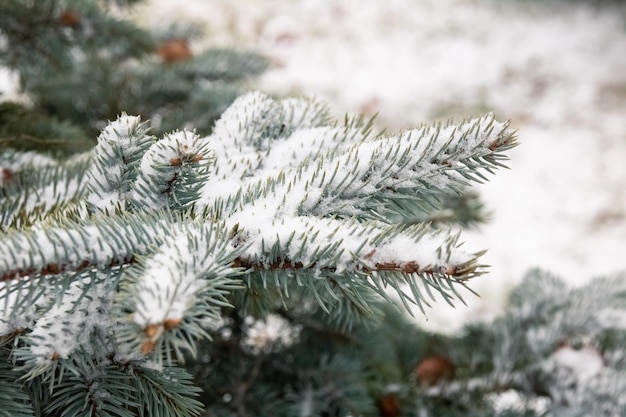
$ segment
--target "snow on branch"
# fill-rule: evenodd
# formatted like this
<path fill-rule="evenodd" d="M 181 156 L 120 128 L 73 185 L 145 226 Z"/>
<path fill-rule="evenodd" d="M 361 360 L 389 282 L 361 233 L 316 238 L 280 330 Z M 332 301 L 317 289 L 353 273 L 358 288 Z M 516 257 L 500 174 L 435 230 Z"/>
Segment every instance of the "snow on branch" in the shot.
<path fill-rule="evenodd" d="M 140 339 L 142 353 L 147 354 L 165 338 L 165 343 L 158 345 L 162 347 L 170 340 L 192 340 L 205 333 L 204 328 L 220 319 L 220 308 L 229 306 L 227 298 L 231 291 L 241 287 L 238 280 L 242 270 L 236 267 L 233 262 L 239 251 L 230 244 L 230 233 L 226 228 L 218 226 L 205 226 L 196 228 L 183 227 L 166 239 L 157 251 L 128 270 L 126 309 L 132 312 L 132 321 L 142 329 L 143 333 Z M 177 331 L 188 334 L 185 338 L 169 336 L 165 333 Z M 193 353 L 195 347 L 187 343 L 184 348 Z M 131 331 L 127 333 L 132 337 L 138 333 Z M 173 346 L 180 350 L 182 346 Z"/>
<path fill-rule="evenodd" d="M 4 187 L 11 183 L 11 182 L 19 172 L 32 169 L 36 167 L 53 166 L 58 164 L 58 161 L 50 157 L 31 151 L 16 151 L 18 150 L 8 149 L 4 149 L 0 156 L 0 186 Z"/>
<path fill-rule="evenodd" d="M 371 124 L 363 122 L 361 118 L 355 118 L 340 126 L 331 120 L 326 105 L 316 100 L 306 99 L 296 99 L 274 100 L 261 93 L 255 92 L 241 97 L 228 109 L 216 123 L 215 129 L 208 140 L 215 156 L 215 172 L 208 180 L 203 188 L 204 204 L 210 204 L 217 197 L 225 198 L 240 189 L 289 169 L 294 169 L 327 153 L 341 151 L 365 139 L 370 132 Z M 250 126 L 242 125 L 246 120 L 254 121 Z"/>
<path fill-rule="evenodd" d="M 462 279 L 472 277 L 476 271 L 466 267 L 474 257 L 450 243 L 454 236 L 422 226 L 398 227 L 376 222 L 341 221 L 336 219 L 322 219 L 303 216 L 265 224 L 251 211 L 244 211 L 238 217 L 238 227 L 246 231 L 237 236 L 246 247 L 236 262 L 254 269 L 297 269 L 310 270 L 318 274 L 324 270 L 339 274 L 354 272 L 396 271 L 410 273 L 441 273 Z"/>
<path fill-rule="evenodd" d="M 258 93 L 252 93 L 239 99 L 217 124 L 210 141 L 216 149 L 216 175 L 205 184 L 199 205 L 219 214 L 238 234 L 237 239 L 247 246 L 244 254 L 237 259 L 238 265 L 265 276 L 270 270 L 279 275 L 289 272 L 299 276 L 305 273 L 320 277 L 359 279 L 370 280 L 378 291 L 398 280 L 409 282 L 410 295 L 399 287 L 395 288 L 403 300 L 419 303 L 423 292 L 405 276 L 419 276 L 427 287 L 436 289 L 448 300 L 458 296 L 452 286 L 482 273 L 483 269 L 477 260 L 480 253 L 466 253 L 459 248 L 458 236 L 445 232 L 428 232 L 426 227 L 411 228 L 390 226 L 399 217 L 410 217 L 418 206 L 423 211 L 435 207 L 441 196 L 459 192 L 468 183 L 484 179 L 484 173 L 502 166 L 503 152 L 516 145 L 515 133 L 489 115 L 458 124 L 425 126 L 395 136 L 371 137 L 369 124 L 348 123 L 344 126 L 320 126 L 292 129 L 286 117 L 285 102 L 278 102 Z M 250 129 L 240 127 L 241 120 L 255 120 Z"/>
<path fill-rule="evenodd" d="M 503 166 L 504 152 L 516 145 L 515 131 L 508 129 L 508 124 L 498 122 L 490 115 L 466 121 L 459 124 L 425 126 L 394 136 L 371 138 L 369 124 L 351 123 L 344 126 L 320 126 L 295 130 L 289 135 L 276 134 L 269 149 L 260 152 L 252 147 L 234 146 L 240 142 L 236 136 L 220 135 L 218 128 L 210 140 L 216 151 L 216 174 L 203 187 L 200 205 L 211 205 L 219 198 L 227 198 L 233 209 L 248 202 L 263 198 L 268 211 L 290 215 L 357 217 L 361 219 L 377 219 L 393 223 L 396 218 L 427 218 L 428 213 L 440 206 L 440 201 L 444 196 L 458 193 L 472 182 L 480 182 L 496 168 Z M 284 111 L 274 106 L 276 118 L 269 118 L 284 127 Z M 253 96 L 247 100 L 245 110 L 255 115 Z M 268 106 L 266 97 L 258 106 Z M 223 119 L 230 120 L 228 111 Z"/>
<path fill-rule="evenodd" d="M 137 209 L 182 208 L 194 202 L 198 197 L 198 192 L 200 188 L 206 181 L 208 174 L 208 168 L 211 161 L 209 143 L 206 138 L 201 138 L 193 132 L 179 131 L 168 135 L 151 146 L 142 157 L 137 181 L 133 184 L 132 195 L 133 204 Z"/>
<path fill-rule="evenodd" d="M 68 223 L 61 227 L 34 227 L 30 230 L 12 233 L 0 240 L 0 282 L 27 276 L 53 275 L 65 272 L 79 271 L 94 267 L 103 268 L 133 262 L 136 255 L 146 251 L 149 247 L 159 242 L 169 229 L 169 220 L 164 216 L 159 218 L 142 214 L 116 217 L 97 217 L 92 221 L 86 221 L 78 223 Z M 120 235 L 120 230 L 126 231 Z"/>
<path fill-rule="evenodd" d="M 141 123 L 140 117 L 123 114 L 115 121 L 106 126 L 98 138 L 98 143 L 94 150 L 93 160 L 87 175 L 87 185 L 89 192 L 87 199 L 92 211 L 113 211 L 118 204 L 125 205 L 130 189 L 131 183 L 135 180 L 137 167 L 140 159 L 154 139 L 147 134 L 147 125 Z"/>
<path fill-rule="evenodd" d="M 62 208 L 67 210 L 76 206 L 80 206 L 79 202 L 84 193 L 85 172 L 90 162 L 88 156 L 80 155 L 67 161 L 53 164 L 47 163 L 47 159 L 42 160 L 43 165 L 23 165 L 20 169 L 10 173 L 7 181 L 0 185 L 0 209 L 0 228 L 7 230 L 27 227 L 48 217 Z M 30 152 L 23 154 L 30 156 Z M 34 162 L 40 158 L 33 158 Z"/>
<path fill-rule="evenodd" d="M 175 131 L 156 141 L 138 117 L 123 115 L 103 130 L 88 169 L 88 182 L 72 193 L 83 198 L 79 203 L 91 210 L 58 209 L 57 218 L 11 231 L 0 238 L 0 294 L 6 294 L 1 329 L 5 337 L 23 337 L 34 350 L 22 358 L 35 368 L 40 357 L 49 361 L 71 359 L 72 353 L 85 348 L 84 339 L 99 333 L 120 360 L 173 362 L 195 352 L 195 342 L 208 337 L 208 328 L 218 320 L 224 309 L 237 300 L 236 291 L 266 300 L 259 311 L 262 316 L 294 294 L 338 316 L 338 323 L 351 323 L 355 317 L 376 315 L 375 298 L 395 301 L 394 292 L 405 305 L 427 306 L 437 293 L 450 303 L 461 298 L 456 289 L 485 270 L 479 261 L 481 253 L 462 250 L 459 234 L 420 222 L 405 224 L 397 220 L 444 208 L 442 196 L 451 195 L 501 166 L 505 151 L 515 145 L 515 133 L 489 115 L 454 125 L 433 125 L 392 136 L 372 135 L 372 123 L 358 117 L 335 123 L 323 102 L 305 99 L 274 99 L 261 93 L 250 93 L 236 100 L 216 123 L 213 133 L 205 138 L 188 131 Z M 102 329 L 72 315 L 90 316 L 82 302 L 97 299 L 101 301 Z M 81 278 L 95 274 L 117 284 L 113 287 L 100 287 L 95 281 Z M 52 335 L 67 330 L 58 345 L 41 333 L 47 331 Z M 111 352 L 98 351 L 105 362 Z M 104 290 L 110 291 L 110 299 L 101 297 Z M 53 297 L 63 293 L 63 304 Z"/>
<path fill-rule="evenodd" d="M 50 305 L 42 307 L 46 313 L 39 316 L 34 324 L 31 331 L 26 337 L 29 348 L 18 353 L 18 358 L 24 360 L 34 360 L 38 366 L 46 366 L 60 359 L 66 359 L 77 349 L 82 349 L 88 352 L 93 352 L 93 342 L 94 332 L 99 332 L 103 336 L 109 333 L 111 292 L 117 281 L 104 274 L 87 272 L 78 274 L 76 278 L 65 291 L 52 297 Z M 86 288 L 89 288 L 89 296 L 85 296 Z"/>
<path fill-rule="evenodd" d="M 385 213 L 403 205 L 429 206 L 429 201 L 439 193 L 457 191 L 471 180 L 484 178 L 479 169 L 490 171 L 493 166 L 497 166 L 502 152 L 515 144 L 515 137 L 506 125 L 495 121 L 492 115 L 444 128 L 438 126 L 421 128 L 400 135 L 369 141 L 356 145 L 339 156 L 323 159 L 307 173 L 303 173 L 305 198 L 298 203 L 299 213 L 325 216 L 332 215 L 368 217 L 383 217 Z"/>
<path fill-rule="evenodd" d="M 387 288 L 393 289 L 405 304 L 427 305 L 431 287 L 448 300 L 461 298 L 450 286 L 457 284 L 465 286 L 464 281 L 484 273 L 484 266 L 478 262 L 479 253 L 468 253 L 459 247 L 458 236 L 442 231 L 434 231 L 423 225 L 400 227 L 372 221 L 366 223 L 351 221 L 300 216 L 267 223 L 252 210 L 245 210 L 234 217 L 238 220 L 237 227 L 242 230 L 236 238 L 245 248 L 234 264 L 246 269 L 253 279 L 257 274 L 267 279 L 268 274 L 291 277 L 300 280 L 304 275 L 333 284 L 326 289 L 336 298 L 342 287 L 366 286 L 383 297 L 389 299 Z M 328 309 L 327 303 L 318 298 L 323 308 Z M 410 291 L 404 291 L 403 285 L 407 286 Z"/>
<path fill-rule="evenodd" d="M 238 149 L 248 151 L 250 147 L 254 149 L 261 150 L 267 147 L 265 140 L 280 133 L 281 120 L 285 117 L 282 108 L 277 101 L 260 92 L 253 92 L 242 96 L 235 100 L 216 122 L 212 136 L 219 137 L 223 140 L 229 142 Z"/>

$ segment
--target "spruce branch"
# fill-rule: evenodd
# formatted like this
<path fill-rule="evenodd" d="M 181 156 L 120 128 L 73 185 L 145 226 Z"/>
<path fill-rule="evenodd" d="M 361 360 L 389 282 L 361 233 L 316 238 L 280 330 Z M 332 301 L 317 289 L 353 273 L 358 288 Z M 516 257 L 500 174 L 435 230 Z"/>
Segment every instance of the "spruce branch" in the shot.
<path fill-rule="evenodd" d="M 85 173 L 90 163 L 88 155 L 79 155 L 61 163 L 40 156 L 36 157 L 30 152 L 8 152 L 9 159 L 4 159 L 1 163 L 5 180 L 0 182 L 0 229 L 4 230 L 28 228 L 35 223 L 53 219 L 56 213 L 81 208 L 80 200 L 84 193 L 84 181 Z M 31 162 L 23 163 L 26 158 L 31 158 Z"/>
<path fill-rule="evenodd" d="M 87 199 L 92 212 L 112 212 L 119 204 L 123 210 L 129 197 L 131 185 L 136 181 L 138 168 L 141 158 L 155 139 L 147 134 L 147 125 L 141 123 L 139 116 L 128 116 L 123 114 L 115 121 L 109 124 L 98 137 L 98 142 L 94 151 L 94 159 L 90 165 L 86 180 L 88 192 Z"/>
<path fill-rule="evenodd" d="M 39 168 L 58 165 L 58 162 L 53 158 L 33 152 L 24 152 L 12 150 L 5 150 L 0 155 L 0 169 L 1 167 L 0 184 L 3 197 L 9 195 L 17 193 L 21 190 L 21 186 L 27 185 L 27 178 L 21 178 L 21 173 L 23 177 L 30 171 Z"/>
<path fill-rule="evenodd" d="M 6 349 L 2 348 L 3 350 L 0 363 L 0 416 L 5 417 L 35 417 L 35 413 L 31 398 L 29 394 L 22 384 L 13 382 L 20 378 L 21 374 L 15 371 L 6 357 Z"/>
<path fill-rule="evenodd" d="M 286 341 L 271 340 L 261 349 L 250 351 L 243 347 L 246 331 L 237 333 L 237 318 L 224 325 L 233 333 L 218 329 L 214 334 L 219 343 L 205 345 L 203 350 L 211 365 L 196 361 L 197 371 L 207 389 L 203 401 L 211 406 L 210 413 L 236 415 L 231 404 L 220 402 L 221 396 L 234 394 L 241 379 L 257 360 L 263 362 L 258 384 L 244 400 L 246 410 L 261 410 L 259 402 L 266 398 L 278 399 L 273 409 L 276 414 L 288 416 L 300 411 L 335 412 L 339 415 L 355 412 L 355 407 L 374 407 L 369 411 L 358 408 L 365 415 L 385 415 L 384 410 L 395 410 L 393 415 L 492 416 L 552 416 L 592 415 L 621 416 L 626 408 L 625 373 L 624 274 L 593 281 L 579 288 L 568 288 L 563 281 L 543 271 L 531 271 L 512 295 L 512 301 L 504 316 L 488 323 L 474 323 L 457 335 L 432 334 L 421 330 L 387 303 L 379 304 L 384 313 L 381 323 L 357 322 L 351 329 L 338 330 L 331 325 L 332 318 L 301 299 L 291 299 L 292 305 L 275 311 L 291 323 L 296 336 Z M 431 367 L 427 374 L 422 365 L 435 358 L 444 359 L 457 370 L 452 374 Z M 237 312 L 241 321 L 247 322 L 246 313 Z M 291 407 L 284 409 L 281 402 L 286 400 Z M 218 372 L 207 372 L 206 365 Z"/>
<path fill-rule="evenodd" d="M 316 281 L 323 286 L 325 295 L 316 294 L 316 298 L 327 311 L 341 299 L 352 299 L 354 305 L 362 313 L 369 311 L 367 303 L 348 296 L 352 292 L 349 287 L 359 288 L 364 286 L 390 300 L 387 289 L 392 288 L 404 303 L 427 305 L 433 290 L 448 300 L 460 297 L 454 286 L 483 273 L 483 266 L 477 261 L 481 253 L 471 254 L 461 250 L 458 246 L 458 237 L 441 231 L 432 232 L 429 228 L 422 226 L 391 226 L 374 222 L 362 223 L 328 219 L 294 218 L 279 225 L 263 225 L 256 231 L 252 228 L 261 221 L 244 211 L 239 220 L 239 226 L 246 225 L 243 240 L 247 246 L 236 260 L 236 265 L 244 268 L 267 283 L 273 283 L 285 293 L 289 293 L 289 280 L 294 278 L 298 285 L 312 285 L 299 283 Z M 402 286 L 407 285 L 409 293 Z"/>
<path fill-rule="evenodd" d="M 216 156 L 216 174 L 204 187 L 204 204 L 219 196 L 225 198 L 234 195 L 233 189 L 243 189 L 242 200 L 252 199 L 271 190 L 277 198 L 290 198 L 284 202 L 290 211 L 296 204 L 301 215 L 356 217 L 391 221 L 396 217 L 415 218 L 416 208 L 427 215 L 437 207 L 445 196 L 461 192 L 461 188 L 472 182 L 485 180 L 485 175 L 479 171 L 492 172 L 494 168 L 503 166 L 504 152 L 516 145 L 515 135 L 506 124 L 496 122 L 492 115 L 454 125 L 425 126 L 396 136 L 370 138 L 371 124 L 349 123 L 342 127 L 316 125 L 310 129 L 299 129 L 290 135 L 277 134 L 269 149 L 260 151 L 249 142 L 241 143 L 239 137 L 251 136 L 250 141 L 261 141 L 272 132 L 290 131 L 284 113 L 293 103 L 285 101 L 282 105 L 256 92 L 236 101 L 231 109 L 236 110 L 237 117 L 251 120 L 262 116 L 264 127 L 257 132 L 239 132 L 236 127 L 241 122 L 227 110 L 218 122 L 211 140 Z M 269 175 L 272 179 L 264 183 L 258 183 Z"/>
<path fill-rule="evenodd" d="M 50 399 L 45 411 L 51 414 L 92 417 L 131 417 L 137 415 L 130 410 L 141 408 L 142 404 L 136 401 L 137 393 L 132 384 L 132 376 L 122 371 L 114 364 L 94 364 L 88 368 L 79 370 L 75 373 L 69 375 L 59 383 Z M 73 400 L 68 402 L 68 397 Z"/>
<path fill-rule="evenodd" d="M 77 222 L 69 222 L 63 226 L 39 226 L 26 231 L 10 233 L 0 241 L 0 282 L 29 276 L 44 276 L 84 270 L 95 267 L 105 268 L 134 262 L 135 255 L 140 254 L 161 241 L 160 236 L 167 235 L 172 223 L 166 216 L 151 216 L 144 214 L 137 214 L 114 217 L 95 217 L 91 220 L 84 220 Z M 119 230 L 125 230 L 124 235 L 120 235 Z"/>
<path fill-rule="evenodd" d="M 137 181 L 132 185 L 132 202 L 139 209 L 155 209 L 168 208 L 174 210 L 179 210 L 190 207 L 199 197 L 199 190 L 209 174 L 209 167 L 211 160 L 208 142 L 191 132 L 179 131 L 168 135 L 151 146 L 142 157 Z"/>
<path fill-rule="evenodd" d="M 338 215 L 347 217 L 356 216 L 363 218 L 386 218 L 390 213 L 405 215 L 412 207 L 418 207 L 427 212 L 438 201 L 441 193 L 459 192 L 462 186 L 470 185 L 468 181 L 479 181 L 485 178 L 480 169 L 490 171 L 501 164 L 502 152 L 515 145 L 515 136 L 507 129 L 507 125 L 496 122 L 491 114 L 480 119 L 464 122 L 456 126 L 441 126 L 425 127 L 399 135 L 358 144 L 340 156 L 321 161 L 312 173 L 305 175 L 307 196 L 300 204 L 299 212 L 322 216 Z"/>
<path fill-rule="evenodd" d="M 209 204 L 217 196 L 225 198 L 235 190 L 257 185 L 259 180 L 264 180 L 268 177 L 275 177 L 288 168 L 297 168 L 302 164 L 314 160 L 330 151 L 340 151 L 364 139 L 370 132 L 372 123 L 364 123 L 361 118 L 347 120 L 342 126 L 331 121 L 326 105 L 316 100 L 306 99 L 296 99 L 274 100 L 262 93 L 254 92 L 238 98 L 221 116 L 208 139 L 215 158 L 215 172 L 204 186 L 205 201 L 199 203 Z"/>
<path fill-rule="evenodd" d="M 110 295 L 117 282 L 115 278 L 106 274 L 90 273 L 83 273 L 73 280 L 65 291 L 57 293 L 47 304 L 43 304 L 41 298 L 37 309 L 36 318 L 30 326 L 31 331 L 23 337 L 28 349 L 21 349 L 15 352 L 17 361 L 23 361 L 27 367 L 32 368 L 31 375 L 43 372 L 60 359 L 68 359 L 77 349 L 96 350 L 91 345 L 97 333 L 104 335 L 109 333 L 110 320 L 108 314 L 111 302 Z M 50 296 L 54 293 L 49 291 Z"/>
<path fill-rule="evenodd" d="M 206 138 L 183 129 L 154 139 L 138 117 L 123 114 L 102 131 L 92 155 L 74 170 L 61 164 L 56 178 L 51 168 L 41 168 L 42 176 L 54 186 L 65 177 L 77 181 L 76 190 L 60 191 L 53 210 L 30 216 L 31 226 L 11 220 L 15 227 L 0 237 L 1 341 L 15 359 L 19 371 L 31 384 L 45 384 L 50 390 L 43 397 L 49 414 L 57 414 L 63 397 L 84 396 L 88 402 L 72 407 L 73 412 L 123 416 L 136 409 L 145 414 L 197 415 L 200 409 L 194 400 L 188 375 L 174 366 L 197 356 L 199 343 L 208 343 L 231 309 L 259 320 L 277 311 L 294 312 L 294 317 L 322 313 L 342 332 L 366 322 L 377 323 L 385 317 L 379 300 L 425 309 L 438 297 L 451 304 L 462 299 L 457 288 L 467 288 L 467 281 L 485 272 L 479 253 L 463 250 L 459 233 L 416 220 L 432 217 L 450 207 L 447 198 L 501 166 L 505 151 L 515 145 L 515 133 L 489 115 L 456 125 L 435 125 L 392 136 L 372 135 L 372 124 L 358 117 L 334 123 L 325 105 L 317 100 L 297 99 L 277 100 L 261 93 L 250 93 L 236 100 Z M 334 369 L 364 375 L 361 364 L 332 354 L 322 368 L 329 370 L 311 376 L 304 400 L 319 403 L 327 394 L 333 398 L 320 408 L 334 413 L 340 403 L 353 413 L 370 413 L 374 403 L 367 398 L 365 385 L 347 391 L 333 383 Z M 252 381 L 270 363 L 264 359 L 255 363 Z M 238 396 L 257 395 L 261 391 L 242 385 Z M 22 198 L 20 181 L 5 196 Z M 106 399 L 112 392 L 129 398 L 127 403 Z M 110 387 L 99 375 L 113 376 Z M 6 218 L 15 218 L 7 202 Z"/>
<path fill-rule="evenodd" d="M 159 249 L 127 270 L 125 282 L 120 295 L 123 314 L 119 321 L 122 326 L 118 331 L 118 342 L 128 345 L 128 352 L 140 351 L 145 355 L 150 354 L 158 363 L 165 357 L 168 363 L 172 363 L 172 357 L 184 362 L 184 352 L 195 354 L 197 340 L 210 337 L 206 330 L 220 320 L 222 308 L 231 307 L 228 298 L 231 292 L 241 288 L 239 277 L 243 271 L 232 264 L 239 251 L 230 246 L 229 232 L 225 229 L 218 227 L 211 229 L 205 226 L 197 230 L 183 229 L 164 242 Z"/>
<path fill-rule="evenodd" d="M 196 398 L 200 391 L 193 383 L 192 376 L 182 368 L 172 366 L 161 369 L 145 366 L 135 366 L 129 369 L 134 377 L 134 384 L 137 390 L 137 400 L 142 405 L 138 415 L 153 416 L 174 416 L 189 417 L 198 416 L 203 410 L 202 404 Z"/>

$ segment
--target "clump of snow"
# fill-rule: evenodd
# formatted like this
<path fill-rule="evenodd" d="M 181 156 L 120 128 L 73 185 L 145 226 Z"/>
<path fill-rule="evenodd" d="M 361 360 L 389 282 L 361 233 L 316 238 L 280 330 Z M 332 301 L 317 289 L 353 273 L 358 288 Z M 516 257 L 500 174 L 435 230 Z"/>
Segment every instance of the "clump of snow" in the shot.
<path fill-rule="evenodd" d="M 550 404 L 550 399 L 546 397 L 534 397 L 530 398 L 523 395 L 517 390 L 513 389 L 510 389 L 505 391 L 487 396 L 488 399 L 493 405 L 496 410 L 501 411 L 513 410 L 523 412 L 532 409 L 539 415 L 545 414 Z"/>
<path fill-rule="evenodd" d="M 232 263 L 229 253 L 227 234 L 221 227 L 196 229 L 193 225 L 179 230 L 170 230 L 156 252 L 144 260 L 141 266 L 131 272 L 134 276 L 136 297 L 135 311 L 133 315 L 133 321 L 143 328 L 153 325 L 168 327 L 168 323 L 178 324 L 185 318 L 185 314 L 192 309 L 204 290 L 210 291 L 208 304 L 203 306 L 198 315 L 203 325 L 211 326 L 219 317 L 219 308 L 225 305 L 224 294 L 234 286 L 233 280 L 221 278 L 233 274 Z"/>
<path fill-rule="evenodd" d="M 253 320 L 250 327 L 246 332 L 246 337 L 243 343 L 253 349 L 266 350 L 270 350 L 274 344 L 281 346 L 288 346 L 295 341 L 301 329 L 301 326 L 294 325 L 279 315 L 271 314 L 261 320 Z"/>
<path fill-rule="evenodd" d="M 143 175 L 152 177 L 161 175 L 163 166 L 180 166 L 184 163 L 188 163 L 192 162 L 194 158 L 205 158 L 206 147 L 203 142 L 197 135 L 192 132 L 186 131 L 179 131 L 167 135 L 150 147 L 142 159 L 140 167 Z"/>
<path fill-rule="evenodd" d="M 143 328 L 151 324 L 161 324 L 168 320 L 182 320 L 185 312 L 194 302 L 197 291 L 203 286 L 203 282 L 198 276 L 198 271 L 190 269 L 187 262 L 181 262 L 181 257 L 193 256 L 189 243 L 189 238 L 184 233 L 165 241 L 158 256 L 153 257 L 147 264 L 140 281 L 137 286 L 137 308 L 134 314 L 134 321 Z"/>
<path fill-rule="evenodd" d="M 98 138 L 98 142 L 102 141 L 107 147 L 102 150 L 105 154 L 114 150 L 111 147 L 111 143 L 118 143 L 124 150 L 135 145 L 136 133 L 140 125 L 141 120 L 139 116 L 130 116 L 122 113 L 115 121 L 109 123 L 102 131 Z"/>
<path fill-rule="evenodd" d="M 327 125 L 330 119 L 330 111 L 327 103 L 317 98 L 306 99 L 294 98 L 286 98 L 280 102 L 285 114 L 286 124 L 301 129 L 319 127 Z"/>
<path fill-rule="evenodd" d="M 280 171 L 291 168 L 295 168 L 307 159 L 314 161 L 329 151 L 339 152 L 346 149 L 353 143 L 362 141 L 364 137 L 362 130 L 353 128 L 335 127 L 328 127 L 323 127 L 304 128 L 295 130 L 291 135 L 274 141 L 270 150 L 263 158 L 263 171 L 264 175 L 277 175 Z M 340 141 L 343 137 L 348 137 L 352 139 L 351 141 Z"/>
<path fill-rule="evenodd" d="M 580 381 L 586 381 L 595 376 L 604 369 L 604 361 L 598 349 L 593 346 L 586 345 L 577 350 L 569 345 L 565 345 L 558 348 L 551 356 L 549 360 L 551 365 L 568 370 Z"/>
<path fill-rule="evenodd" d="M 20 86 L 19 74 L 15 71 L 0 66 L 0 101 L 13 101 L 23 103 L 29 102 L 28 98 L 21 94 L 19 86 Z"/>
<path fill-rule="evenodd" d="M 261 93 L 253 92 L 241 97 L 228 108 L 217 122 L 214 132 L 207 138 L 215 160 L 215 167 L 203 188 L 201 204 L 212 204 L 217 197 L 225 198 L 237 192 L 258 184 L 259 178 L 278 177 L 285 171 L 296 169 L 306 161 L 314 161 L 328 153 L 344 151 L 355 143 L 363 142 L 366 137 L 365 129 L 351 125 L 341 126 L 322 126 L 322 123 L 330 124 L 324 105 L 315 100 L 295 99 L 273 100 Z M 258 118 L 262 119 L 263 128 L 249 130 L 238 124 L 251 119 L 253 126 L 259 126 Z M 265 141 L 272 140 L 271 146 Z M 235 110 L 243 112 L 239 115 Z"/>
<path fill-rule="evenodd" d="M 235 100 L 216 122 L 213 131 L 213 136 L 230 143 L 236 147 L 247 146 L 251 146 L 258 149 L 266 149 L 263 139 L 267 136 L 268 130 L 276 126 L 276 119 L 280 117 L 280 104 L 268 96 L 260 92 L 254 92 L 243 95 Z"/>

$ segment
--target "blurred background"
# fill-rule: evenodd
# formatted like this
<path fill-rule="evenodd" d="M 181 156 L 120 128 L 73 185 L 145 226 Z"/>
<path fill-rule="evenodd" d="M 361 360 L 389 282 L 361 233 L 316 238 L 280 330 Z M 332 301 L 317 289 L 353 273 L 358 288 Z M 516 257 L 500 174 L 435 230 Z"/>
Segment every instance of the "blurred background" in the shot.
<path fill-rule="evenodd" d="M 316 96 L 326 100 L 339 118 L 346 113 L 377 114 L 376 125 L 391 133 L 435 120 L 460 119 L 492 112 L 518 130 L 521 145 L 510 153 L 509 171 L 502 171 L 478 189 L 489 217 L 486 223 L 464 232 L 469 250 L 489 249 L 483 260 L 491 266 L 491 274 L 475 279 L 471 286 L 482 298 L 467 294 L 467 307 L 450 308 L 441 301 L 426 319 L 417 311 L 416 317 L 426 328 L 453 332 L 464 323 L 492 317 L 501 311 L 507 291 L 520 281 L 529 268 L 540 267 L 554 273 L 573 285 L 580 285 L 595 277 L 626 270 L 626 14 L 621 1 L 437 0 L 188 0 L 182 3 L 163 0 L 151 0 L 133 5 L 131 18 L 144 28 L 158 32 L 166 23 L 179 22 L 179 29 L 188 25 L 189 42 L 182 54 L 198 55 L 208 49 L 231 48 L 260 54 L 268 59 L 266 71 L 257 70 L 241 89 L 260 89 L 271 94 Z M 20 94 L 18 76 L 9 70 L 0 70 L 0 100 L 29 101 Z"/>

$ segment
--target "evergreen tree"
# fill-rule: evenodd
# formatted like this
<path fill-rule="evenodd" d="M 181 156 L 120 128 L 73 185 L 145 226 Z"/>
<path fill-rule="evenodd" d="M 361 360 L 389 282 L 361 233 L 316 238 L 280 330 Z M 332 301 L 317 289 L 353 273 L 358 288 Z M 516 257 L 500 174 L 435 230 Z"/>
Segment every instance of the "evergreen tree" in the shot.
<path fill-rule="evenodd" d="M 0 3 L 0 65 L 16 71 L 19 75 L 22 91 L 31 103 L 0 102 L 0 146 L 22 149 L 42 149 L 64 152 L 84 151 L 96 144 L 93 140 L 109 120 L 113 120 L 123 111 L 151 118 L 153 132 L 159 134 L 181 127 L 194 128 L 201 134 L 208 134 L 216 118 L 238 95 L 242 82 L 264 70 L 267 62 L 258 55 L 223 49 L 213 49 L 194 56 L 188 44 L 189 40 L 199 35 L 198 27 L 167 24 L 157 33 L 152 33 L 123 18 L 124 8 L 139 1 L 135 0 L 5 0 Z"/>
<path fill-rule="evenodd" d="M 94 150 L 59 162 L 34 153 L 3 152 L 0 253 L 2 370 L 0 374 L 0 411 L 15 415 L 75 416 L 291 415 L 375 415 L 394 402 L 382 399 L 398 385 L 401 395 L 409 387 L 407 370 L 430 342 L 389 305 L 416 305 L 424 309 L 437 297 L 452 303 L 459 301 L 458 289 L 485 271 L 478 253 L 463 251 L 456 223 L 478 219 L 477 206 L 464 196 L 463 189 L 503 165 L 504 152 L 516 144 L 514 132 L 489 115 L 455 124 L 424 126 L 394 135 L 372 133 L 371 123 L 358 117 L 335 122 L 322 102 L 305 99 L 277 100 L 260 93 L 249 93 L 237 99 L 223 114 L 207 137 L 183 129 L 155 138 L 138 116 L 122 115 L 103 129 Z M 263 323 L 274 321 L 281 333 L 270 341 L 259 332 Z M 481 377 L 492 370 L 482 361 Z"/>
<path fill-rule="evenodd" d="M 531 272 L 511 295 L 507 313 L 493 322 L 468 325 L 459 335 L 447 336 L 425 332 L 409 322 L 404 314 L 388 304 L 375 303 L 385 313 L 381 323 L 359 322 L 348 331 L 336 328 L 322 310 L 304 307 L 296 300 L 287 307 L 279 306 L 262 322 L 233 312 L 212 332 L 213 342 L 203 343 L 199 354 L 187 364 L 203 390 L 200 399 L 211 407 L 207 415 L 231 416 L 248 415 L 303 416 L 445 416 L 449 417 L 482 416 L 623 416 L 626 411 L 626 281 L 624 275 L 595 280 L 582 288 L 570 289 L 559 279 L 545 272 L 536 270 Z"/>

